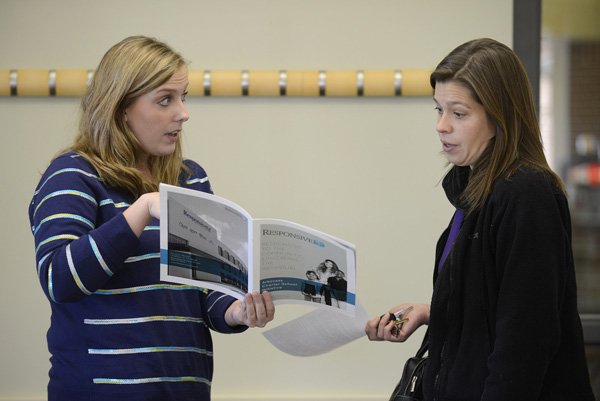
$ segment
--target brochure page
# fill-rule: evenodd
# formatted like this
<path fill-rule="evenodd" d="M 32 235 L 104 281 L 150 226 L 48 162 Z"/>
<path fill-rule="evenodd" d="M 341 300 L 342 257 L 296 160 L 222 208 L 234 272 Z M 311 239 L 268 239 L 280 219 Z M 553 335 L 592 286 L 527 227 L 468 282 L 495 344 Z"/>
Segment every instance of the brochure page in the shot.
<path fill-rule="evenodd" d="M 300 224 L 282 220 L 270 219 L 255 219 L 255 258 L 261 270 L 257 274 L 261 290 L 268 290 L 275 301 L 286 303 L 304 303 L 309 302 L 316 306 L 337 309 L 355 314 L 355 249 L 354 245 Z"/>
<path fill-rule="evenodd" d="M 161 204 L 161 280 L 197 286 L 222 292 L 240 299 L 248 292 L 252 291 L 252 248 L 248 245 L 252 243 L 252 221 L 250 215 L 237 205 L 223 198 L 198 191 L 162 184 L 160 188 Z"/>
<path fill-rule="evenodd" d="M 324 354 L 365 336 L 364 328 L 370 316 L 361 304 L 357 301 L 355 316 L 348 316 L 344 314 L 337 313 L 333 310 L 320 308 L 275 327 L 267 329 L 262 334 L 270 343 L 281 351 L 294 356 L 307 357 Z"/>

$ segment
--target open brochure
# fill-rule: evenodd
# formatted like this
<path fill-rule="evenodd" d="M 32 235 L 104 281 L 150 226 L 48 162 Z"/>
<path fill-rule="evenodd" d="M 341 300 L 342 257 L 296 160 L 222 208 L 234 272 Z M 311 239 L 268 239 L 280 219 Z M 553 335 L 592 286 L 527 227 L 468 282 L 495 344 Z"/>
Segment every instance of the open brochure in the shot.
<path fill-rule="evenodd" d="M 355 278 L 356 252 L 353 244 L 296 223 L 275 219 L 254 219 L 242 207 L 222 197 L 184 188 L 160 184 L 161 211 L 160 228 L 160 240 L 161 280 L 216 290 L 241 299 L 248 292 L 269 290 L 275 303 L 302 303 L 345 312 L 354 315 L 356 309 Z"/>

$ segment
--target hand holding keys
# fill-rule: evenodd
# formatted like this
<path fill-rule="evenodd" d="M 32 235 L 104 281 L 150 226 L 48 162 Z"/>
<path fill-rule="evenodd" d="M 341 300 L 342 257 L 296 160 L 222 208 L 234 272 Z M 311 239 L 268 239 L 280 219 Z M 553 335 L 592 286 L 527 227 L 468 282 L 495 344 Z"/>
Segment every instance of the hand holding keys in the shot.
<path fill-rule="evenodd" d="M 390 320 L 393 321 L 394 325 L 391 334 L 395 336 L 398 336 L 401 328 L 403 324 L 404 323 L 410 319 L 404 317 L 402 317 L 413 309 L 413 306 L 409 306 L 407 307 L 402 309 L 394 313 L 390 313 Z"/>

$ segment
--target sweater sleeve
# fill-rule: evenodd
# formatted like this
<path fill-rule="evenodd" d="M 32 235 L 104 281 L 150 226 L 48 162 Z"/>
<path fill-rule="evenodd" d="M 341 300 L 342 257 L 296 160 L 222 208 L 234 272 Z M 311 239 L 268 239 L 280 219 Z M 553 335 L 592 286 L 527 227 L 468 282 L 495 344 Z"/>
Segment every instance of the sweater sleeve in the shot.
<path fill-rule="evenodd" d="M 568 209 L 566 200 L 542 175 L 534 175 L 527 179 L 502 184 L 491 200 L 497 205 L 492 221 L 492 231 L 496 231 L 496 272 L 499 285 L 495 325 L 493 350 L 488 360 L 489 375 L 486 381 L 482 400 L 489 401 L 503 400 L 522 401 L 538 399 L 548 365 L 559 347 L 560 337 L 560 310 L 562 306 L 568 271 L 572 266 Z"/>
<path fill-rule="evenodd" d="M 72 154 L 66 154 L 54 160 L 44 174 L 35 192 L 29 208 L 29 216 L 35 243 L 35 255 L 39 280 L 46 295 L 51 301 L 59 303 L 80 301 L 106 284 L 113 274 L 123 268 L 125 259 L 133 253 L 139 245 L 139 240 L 131 230 L 124 217 L 120 213 L 97 227 L 99 212 L 102 202 L 108 201 L 102 198 L 103 186 L 89 166 Z"/>

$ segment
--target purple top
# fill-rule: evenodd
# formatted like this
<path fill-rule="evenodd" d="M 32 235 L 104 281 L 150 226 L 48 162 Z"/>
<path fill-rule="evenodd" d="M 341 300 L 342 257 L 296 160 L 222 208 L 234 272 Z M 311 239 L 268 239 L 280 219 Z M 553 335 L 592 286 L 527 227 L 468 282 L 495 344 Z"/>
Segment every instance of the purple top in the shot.
<path fill-rule="evenodd" d="M 460 209 L 456 209 L 451 226 L 449 235 L 447 240 L 441 257 L 438 266 L 438 274 L 441 270 L 451 250 L 458 235 L 463 219 L 464 215 L 464 211 Z"/>

